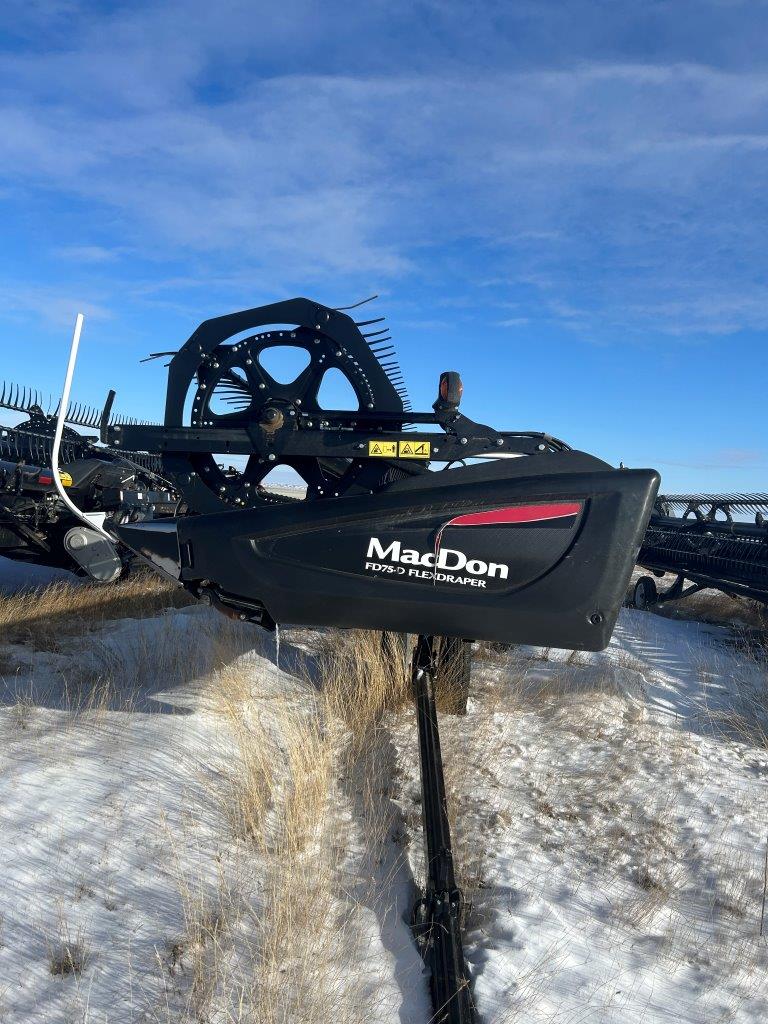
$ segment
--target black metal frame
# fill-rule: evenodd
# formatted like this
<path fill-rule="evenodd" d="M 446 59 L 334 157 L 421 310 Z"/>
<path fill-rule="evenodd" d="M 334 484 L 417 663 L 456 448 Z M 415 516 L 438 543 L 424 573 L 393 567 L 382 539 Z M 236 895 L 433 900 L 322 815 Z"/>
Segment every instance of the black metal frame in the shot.
<path fill-rule="evenodd" d="M 710 588 L 768 603 L 768 494 L 750 495 L 673 495 L 658 497 L 638 558 L 638 563 L 656 573 L 674 573 L 677 578 L 671 587 L 657 596 L 657 603 L 685 598 L 703 589 Z M 737 515 L 753 514 L 754 522 L 738 521 Z M 676 509 L 682 510 L 680 516 L 669 514 Z M 686 578 L 692 585 L 685 589 Z"/>
<path fill-rule="evenodd" d="M 515 454 L 530 454 L 570 450 L 566 444 L 542 432 L 518 432 L 496 431 L 459 414 L 451 423 L 442 424 L 449 433 L 385 431 L 379 427 L 375 432 L 355 429 L 363 418 L 360 414 L 349 412 L 324 412 L 322 424 L 304 414 L 297 418 L 295 429 L 280 435 L 264 435 L 257 425 L 247 428 L 201 428 L 128 425 L 107 427 L 104 442 L 119 449 L 129 448 L 162 453 L 224 453 L 234 455 L 258 453 L 283 457 L 303 456 L 321 458 L 367 458 L 367 443 L 372 440 L 383 442 L 430 442 L 431 460 L 445 462 L 492 454 L 497 457 L 501 450 Z M 410 413 L 406 421 L 441 423 L 436 414 Z M 336 427 L 330 424 L 343 418 L 349 427 Z M 304 426 L 310 428 L 305 433 L 300 429 Z"/>
<path fill-rule="evenodd" d="M 24 410 L 22 399 L 39 397 L 16 390 L 11 394 L 0 393 L 3 406 L 29 412 L 29 420 L 14 427 L 0 427 L 0 554 L 15 560 L 42 564 L 79 571 L 82 566 L 67 547 L 67 533 L 80 522 L 60 500 L 54 484 L 52 465 L 55 418 L 42 412 L 37 404 L 31 410 Z M 71 476 L 68 485 L 77 503 L 87 511 L 103 511 L 112 519 L 168 516 L 179 512 L 178 496 L 170 484 L 159 475 L 161 464 L 157 456 L 144 453 L 120 452 L 95 446 L 92 439 L 65 426 L 57 463 Z M 125 562 L 132 561 L 134 556 L 126 549 L 121 549 Z"/>
<path fill-rule="evenodd" d="M 434 688 L 436 665 L 435 637 L 422 635 L 417 638 L 412 663 L 412 683 L 416 708 L 419 740 L 426 875 L 425 894 L 415 903 L 412 916 L 412 927 L 422 955 L 430 971 L 430 991 L 435 1012 L 432 1020 L 437 1024 L 474 1024 L 476 1018 L 464 956 L 461 934 L 464 900 L 455 878 Z"/>
<path fill-rule="evenodd" d="M 478 456 L 551 453 L 571 450 L 567 444 L 542 432 L 500 432 L 463 416 L 458 410 L 462 387 L 458 374 L 447 372 L 441 376 L 440 392 L 431 412 L 412 412 L 396 362 L 392 362 L 382 330 L 364 333 L 359 329 L 374 321 L 357 322 L 344 313 L 301 297 L 208 320 L 202 323 L 170 361 L 164 424 L 123 423 L 112 418 L 113 391 L 109 395 L 100 422 L 101 441 L 118 450 L 141 450 L 162 455 L 166 473 L 174 479 L 193 511 L 203 512 L 262 503 L 256 488 L 240 494 L 214 472 L 199 473 L 201 456 L 253 456 L 265 466 L 311 460 L 340 467 L 347 461 L 368 467 L 365 476 L 352 475 L 358 492 L 373 493 L 381 482 L 391 482 L 392 474 L 419 472 L 430 461 L 450 463 Z M 279 324 L 297 325 L 234 341 L 226 352 L 249 346 L 259 340 L 302 347 L 331 343 L 326 368 L 337 367 L 362 382 L 358 410 L 305 409 L 301 402 L 288 402 L 280 386 L 275 396 L 264 390 L 264 408 L 226 415 L 226 422 L 184 424 L 185 404 L 191 386 L 199 389 L 213 386 L 223 353 L 219 346 L 244 332 Z M 402 459 L 398 443 L 428 444 L 426 458 Z M 345 487 L 307 487 L 309 497 L 338 497 Z M 368 450 L 371 442 L 393 445 L 397 455 L 382 457 Z M 430 425 L 440 427 L 442 434 L 411 428 Z M 214 492 L 206 485 L 216 477 Z M 257 366 L 245 370 L 256 375 Z"/>

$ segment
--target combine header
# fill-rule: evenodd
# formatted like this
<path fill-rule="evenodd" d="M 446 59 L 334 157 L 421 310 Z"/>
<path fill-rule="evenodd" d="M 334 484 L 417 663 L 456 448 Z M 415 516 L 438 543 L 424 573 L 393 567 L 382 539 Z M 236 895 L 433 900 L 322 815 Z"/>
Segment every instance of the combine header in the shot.
<path fill-rule="evenodd" d="M 300 298 L 204 321 L 170 360 L 164 421 L 155 425 L 112 422 L 112 392 L 100 420 L 101 440 L 113 451 L 140 451 L 162 460 L 162 475 L 176 486 L 191 514 L 163 520 L 107 523 L 110 533 L 159 572 L 228 615 L 273 629 L 276 623 L 363 628 L 419 634 L 412 665 L 420 741 L 428 885 L 414 912 L 414 931 L 431 973 L 436 1022 L 464 1024 L 475 1019 L 460 933 L 463 900 L 454 879 L 433 686 L 438 660 L 433 637 L 448 637 L 459 652 L 467 640 L 533 644 L 596 651 L 608 643 L 655 499 L 659 478 L 653 470 L 621 471 L 540 431 L 499 431 L 461 414 L 462 383 L 457 372 L 442 372 L 431 411 L 413 412 L 383 317 L 355 320 L 347 312 Z M 269 485 L 275 467 L 288 467 L 307 485 L 304 500 L 290 500 Z M 343 376 L 354 397 L 347 408 L 335 408 L 321 396 L 328 371 Z M 272 351 L 283 348 L 302 363 L 286 382 Z"/>
<path fill-rule="evenodd" d="M 639 564 L 661 576 L 669 572 L 676 576 L 675 582 L 660 594 L 653 576 L 642 576 L 634 586 L 633 602 L 636 608 L 683 598 L 705 589 L 718 589 L 732 596 L 746 597 L 768 604 L 768 494 L 731 495 L 667 495 L 658 497 L 638 558 Z"/>
<path fill-rule="evenodd" d="M 59 407 L 44 413 L 41 394 L 35 390 L 0 384 L 0 408 L 25 414 L 28 418 L 14 427 L 0 427 L 0 554 L 13 560 L 63 568 L 103 583 L 117 579 L 135 556 L 125 547 L 114 543 L 100 531 L 106 521 L 150 518 L 178 511 L 178 497 L 166 480 L 161 477 L 161 459 L 146 453 L 115 452 L 95 444 L 97 436 L 84 436 L 64 423 L 94 428 L 99 427 L 100 412 L 79 404 L 68 405 L 63 416 L 56 460 L 54 450 Z M 92 518 L 86 523 L 60 498 L 54 474 L 76 506 Z"/>

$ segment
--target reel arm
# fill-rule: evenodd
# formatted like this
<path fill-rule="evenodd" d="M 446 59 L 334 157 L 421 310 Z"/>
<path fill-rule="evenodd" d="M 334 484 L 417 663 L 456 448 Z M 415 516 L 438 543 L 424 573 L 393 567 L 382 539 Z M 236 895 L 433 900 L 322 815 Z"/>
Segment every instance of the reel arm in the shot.
<path fill-rule="evenodd" d="M 105 441 L 110 447 L 158 453 L 225 453 L 235 455 L 259 454 L 268 457 L 272 454 L 288 457 L 317 457 L 360 458 L 375 457 L 367 451 L 369 443 L 427 445 L 428 455 L 418 457 L 428 461 L 452 462 L 458 459 L 499 453 L 500 449 L 510 453 L 528 455 L 571 450 L 565 443 L 542 432 L 497 432 L 461 416 L 450 435 L 417 431 L 405 433 L 401 431 L 345 429 L 322 425 L 315 428 L 316 418 L 310 419 L 304 413 L 292 430 L 270 433 L 262 429 L 234 425 L 226 428 L 168 427 L 161 425 L 117 425 L 106 428 Z M 420 422 L 435 422 L 435 417 L 425 413 L 408 415 L 423 417 Z M 357 414 L 343 413 L 345 417 L 360 419 Z M 300 421 L 306 418 L 308 424 L 303 428 Z M 377 414 L 375 418 L 379 422 L 384 416 Z M 324 413 L 329 418 L 338 414 Z"/>

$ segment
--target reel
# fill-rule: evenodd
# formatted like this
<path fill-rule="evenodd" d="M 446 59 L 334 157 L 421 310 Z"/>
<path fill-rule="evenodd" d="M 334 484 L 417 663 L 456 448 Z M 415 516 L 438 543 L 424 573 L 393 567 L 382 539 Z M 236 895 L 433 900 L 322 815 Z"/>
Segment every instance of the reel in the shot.
<path fill-rule="evenodd" d="M 136 435 L 133 426 L 109 420 L 113 392 L 103 415 L 102 439 L 116 447 L 135 444 L 162 452 L 164 473 L 176 482 L 190 508 L 200 512 L 288 503 L 297 499 L 271 490 L 266 482 L 276 468 L 291 469 L 306 486 L 306 501 L 320 500 L 358 493 L 368 493 L 422 470 L 414 465 L 397 466 L 360 458 L 358 448 L 348 452 L 334 451 L 334 444 L 305 446 L 308 440 L 342 427 L 348 430 L 363 421 L 368 434 L 401 429 L 411 408 L 388 329 L 380 326 L 384 317 L 358 321 L 304 299 L 298 299 L 204 322 L 179 352 L 172 353 L 164 426 L 168 432 L 182 429 L 203 431 L 208 439 L 222 438 L 220 447 L 186 451 L 148 440 L 145 430 Z M 351 397 L 351 408 L 335 410 L 322 401 L 324 384 L 335 375 L 343 381 Z M 302 357 L 303 364 L 290 381 L 279 380 L 270 367 L 284 353 Z M 246 327 L 273 327 L 242 337 Z"/>
<path fill-rule="evenodd" d="M 193 427 L 241 428 L 262 441 L 261 450 L 248 456 L 243 467 L 223 466 L 212 453 L 191 454 L 186 475 L 192 475 L 225 507 L 253 507 L 297 500 L 270 490 L 263 483 L 278 468 L 289 468 L 305 483 L 307 499 L 316 500 L 351 493 L 368 493 L 394 474 L 382 472 L 382 467 L 364 460 L 281 455 L 270 442 L 279 431 L 324 430 L 330 410 L 320 405 L 320 393 L 324 382 L 336 372 L 344 379 L 354 397 L 354 408 L 346 411 L 404 414 L 403 398 L 393 381 L 394 365 L 390 363 L 385 371 L 361 334 L 355 345 L 341 345 L 320 330 L 297 326 L 294 330 L 269 330 L 232 343 L 219 343 L 209 356 L 202 357 L 190 380 L 191 405 L 188 424 Z M 280 382 L 267 368 L 266 354 L 278 357 L 286 352 L 304 355 L 307 364 L 289 382 Z M 175 476 L 184 476 L 181 459 L 169 457 L 166 469 Z M 201 488 L 195 485 L 194 503 L 209 506 L 210 500 L 201 502 Z M 395 351 L 379 345 L 379 351 Z M 372 430 L 381 425 L 371 421 Z"/>

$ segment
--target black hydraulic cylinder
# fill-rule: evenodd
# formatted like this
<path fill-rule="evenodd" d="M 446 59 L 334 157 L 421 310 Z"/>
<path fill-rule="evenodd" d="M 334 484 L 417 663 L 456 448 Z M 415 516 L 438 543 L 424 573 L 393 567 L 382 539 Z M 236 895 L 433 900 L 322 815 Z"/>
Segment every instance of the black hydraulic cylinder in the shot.
<path fill-rule="evenodd" d="M 417 715 L 421 771 L 423 820 L 426 870 L 426 886 L 424 896 L 416 902 L 413 913 L 413 929 L 423 957 L 431 973 L 430 988 L 435 1013 L 434 1024 L 473 1024 L 476 1020 L 461 939 L 461 924 L 463 913 L 463 897 L 455 879 L 434 689 L 435 652 L 434 637 L 419 636 L 413 657 L 412 676 Z"/>

